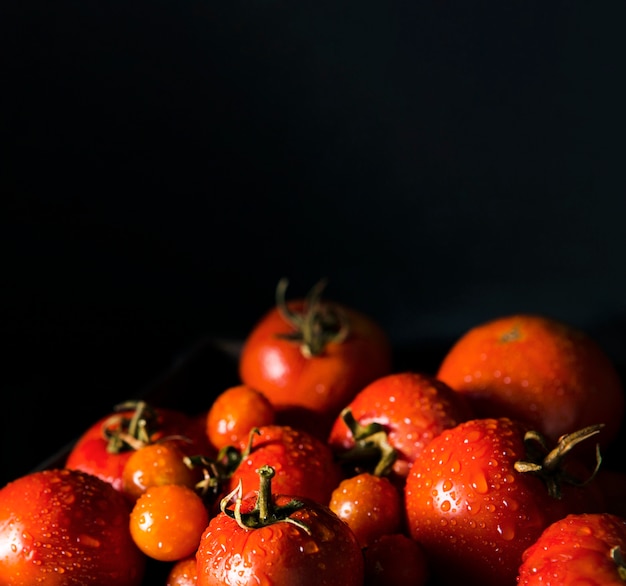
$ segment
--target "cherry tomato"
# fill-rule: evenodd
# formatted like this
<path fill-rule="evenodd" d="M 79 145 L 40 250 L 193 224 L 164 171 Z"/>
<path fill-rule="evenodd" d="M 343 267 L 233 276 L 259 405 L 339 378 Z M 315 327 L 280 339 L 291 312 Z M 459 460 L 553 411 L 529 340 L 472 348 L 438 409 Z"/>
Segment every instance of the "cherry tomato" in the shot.
<path fill-rule="evenodd" d="M 65 462 L 65 468 L 80 470 L 93 474 L 110 483 L 119 491 L 123 491 L 123 469 L 131 455 L 138 448 L 168 436 L 184 436 L 191 440 L 189 447 L 190 452 L 194 452 L 198 449 L 204 449 L 205 437 L 190 436 L 194 427 L 189 416 L 176 410 L 159 408 L 154 408 L 141 401 L 120 405 L 115 412 L 100 419 L 87 428 L 74 445 Z"/>
<path fill-rule="evenodd" d="M 276 408 L 279 423 L 301 426 L 324 440 L 332 423 L 340 411 L 360 389 L 376 378 L 392 371 L 392 354 L 390 341 L 385 331 L 372 318 L 350 307 L 320 298 L 325 281 L 317 284 L 305 299 L 298 299 L 286 302 L 284 297 L 287 281 L 282 279 L 277 288 L 277 304 L 254 325 L 245 341 L 240 355 L 239 370 L 242 382 L 262 392 Z"/>
<path fill-rule="evenodd" d="M 242 440 L 246 442 L 253 428 L 273 424 L 275 420 L 275 411 L 269 399 L 260 392 L 244 384 L 240 384 L 229 388 L 220 393 L 210 407 L 206 416 L 206 434 L 211 444 L 215 449 L 219 450 L 230 445 L 237 446 Z"/>
<path fill-rule="evenodd" d="M 139 586 L 145 573 L 146 559 L 132 540 L 128 525 L 129 507 L 123 496 L 108 483 L 95 476 L 74 470 L 54 469 L 27 474 L 5 485 L 0 491 L 0 584 L 8 586 L 103 586 Z"/>
<path fill-rule="evenodd" d="M 427 555 L 418 542 L 401 533 L 394 533 L 381 536 L 376 539 L 364 550 L 365 572 L 364 586 L 426 586 L 430 577 Z"/>
<path fill-rule="evenodd" d="M 358 462 L 360 454 L 366 456 L 378 447 L 376 466 L 373 471 L 379 474 L 388 474 L 397 485 L 402 486 L 412 462 L 419 456 L 429 442 L 444 430 L 470 418 L 472 414 L 464 397 L 454 391 L 443 382 L 427 374 L 415 372 L 399 372 L 381 377 L 370 383 L 357 394 L 336 420 L 329 434 L 328 443 L 336 454 L 346 459 Z M 346 412 L 350 415 L 351 421 L 346 421 Z M 383 468 L 377 470 L 379 463 Z M 391 448 L 394 454 L 388 453 Z"/>
<path fill-rule="evenodd" d="M 400 532 L 403 527 L 404 511 L 402 497 L 396 486 L 386 477 L 365 472 L 342 480 L 332 494 L 330 499 L 329 508 L 340 518 L 350 526 L 362 548 L 366 547 L 376 538 L 382 535 Z"/>
<path fill-rule="evenodd" d="M 151 486 L 170 484 L 180 484 L 193 489 L 202 478 L 201 471 L 186 464 L 185 460 L 186 454 L 181 448 L 179 441 L 173 440 L 165 440 L 150 444 L 147 444 L 132 452 L 126 462 L 122 471 L 122 491 L 131 501 L 135 501 Z"/>
<path fill-rule="evenodd" d="M 142 552 L 151 558 L 161 561 L 175 561 L 187 557 L 196 551 L 201 536 L 209 521 L 208 511 L 201 497 L 193 490 L 185 486 L 172 484 L 149 487 L 137 500 L 130 514 L 130 532 L 135 543 Z"/>
<path fill-rule="evenodd" d="M 325 506 L 311 499 L 277 494 L 271 486 L 273 471 L 271 467 L 265 466 L 259 469 L 261 480 L 256 496 L 243 498 L 240 487 L 222 500 L 221 511 L 212 518 L 202 537 L 196 554 L 198 586 L 255 586 L 262 584 L 277 586 L 363 586 L 364 562 L 360 547 L 351 529 Z M 235 499 L 234 505 L 229 505 L 232 495 Z"/>
<path fill-rule="evenodd" d="M 606 513 L 569 515 L 549 525 L 532 545 L 524 552 L 519 571 L 518 582 L 519 586 L 578 586 L 582 584 L 586 586 L 623 586 L 626 581 L 626 562 L 624 556 L 626 549 L 626 518 Z"/>
<path fill-rule="evenodd" d="M 525 314 L 515 314 L 497 318 L 473 327 L 458 339 L 443 358 L 436 376 L 469 398 L 477 417 L 496 417 L 505 416 L 526 422 L 554 442 L 562 435 L 598 423 L 605 424 L 599 444 L 604 448 L 613 442 L 623 421 L 625 398 L 623 385 L 616 367 L 606 353 L 594 339 L 575 327 L 544 316 Z"/>
<path fill-rule="evenodd" d="M 284 425 L 272 425 L 261 427 L 251 435 L 252 442 L 239 444 L 243 454 L 242 458 L 230 476 L 228 492 L 234 490 L 241 481 L 245 497 L 256 491 L 259 482 L 257 470 L 264 465 L 271 465 L 275 471 L 273 482 L 274 490 L 279 493 L 307 497 L 327 505 L 333 490 L 342 478 L 342 472 L 328 445 L 304 430 Z"/>
<path fill-rule="evenodd" d="M 405 503 L 409 534 L 426 549 L 430 562 L 443 585 L 456 584 L 460 581 L 491 586 L 514 583 L 523 551 L 535 541 L 548 524 L 573 512 L 600 512 L 604 505 L 597 486 L 592 483 L 582 487 L 592 476 L 572 452 L 576 444 L 594 437 L 597 429 L 584 429 L 578 434 L 563 438 L 553 450 L 544 449 L 545 438 L 532 433 L 522 424 L 506 418 L 470 420 L 444 432 L 433 439 L 412 466 L 405 487 Z"/>

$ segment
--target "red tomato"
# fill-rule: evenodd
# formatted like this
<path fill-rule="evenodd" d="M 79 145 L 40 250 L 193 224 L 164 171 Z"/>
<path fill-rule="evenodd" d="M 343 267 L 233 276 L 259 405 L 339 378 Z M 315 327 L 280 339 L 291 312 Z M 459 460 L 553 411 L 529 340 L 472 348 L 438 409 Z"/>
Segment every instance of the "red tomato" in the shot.
<path fill-rule="evenodd" d="M 256 497 L 242 498 L 240 490 L 236 490 L 235 506 L 228 507 L 228 496 L 223 500 L 221 510 L 210 522 L 202 537 L 196 554 L 198 586 L 255 586 L 262 585 L 283 586 L 363 586 L 364 562 L 360 547 L 351 529 L 325 506 L 310 499 L 276 494 L 271 485 L 273 470 L 269 467 L 262 467 L 259 471 L 261 482 Z"/>
<path fill-rule="evenodd" d="M 619 516 L 603 513 L 571 515 L 555 522 L 546 528 L 537 540 L 524 552 L 518 579 L 519 586 L 616 586 L 623 586 L 626 581 L 626 564 L 623 557 L 626 550 L 626 519 Z"/>
<path fill-rule="evenodd" d="M 382 535 L 400 532 L 403 528 L 404 513 L 402 496 L 397 487 L 386 477 L 365 472 L 342 480 L 331 496 L 329 507 L 335 514 L 350 526 L 362 548 L 366 547 L 374 540 Z"/>
<path fill-rule="evenodd" d="M 364 550 L 365 570 L 365 579 L 364 586 L 426 586 L 430 577 L 427 557 L 425 552 L 418 542 L 400 533 L 394 533 L 381 536 L 375 540 Z"/>
<path fill-rule="evenodd" d="M 397 484 L 402 485 L 412 463 L 421 453 L 429 442 L 444 430 L 470 418 L 471 412 L 464 397 L 455 392 L 446 384 L 429 375 L 415 372 L 392 373 L 377 379 L 362 389 L 346 407 L 358 426 L 357 430 L 351 428 L 341 415 L 336 419 L 327 440 L 335 453 L 358 460 L 359 451 L 370 452 L 372 444 L 379 441 L 381 431 L 385 434 L 384 439 L 395 452 L 390 475 Z"/>
<path fill-rule="evenodd" d="M 126 463 L 135 450 L 147 444 L 153 443 L 167 436 L 189 437 L 190 441 L 188 449 L 191 455 L 199 450 L 204 450 L 206 443 L 203 432 L 201 437 L 193 433 L 197 428 L 186 414 L 175 410 L 152 407 L 143 402 L 133 403 L 133 408 L 124 408 L 97 421 L 88 428 L 76 442 L 66 460 L 65 467 L 91 473 L 110 483 L 119 491 L 123 491 L 123 470 Z"/>
<path fill-rule="evenodd" d="M 593 483 L 583 488 L 568 483 L 573 476 L 584 482 L 590 475 L 566 446 L 572 446 L 571 439 L 565 438 L 555 451 L 547 452 L 528 435 L 526 426 L 506 418 L 470 420 L 442 433 L 433 439 L 412 466 L 405 485 L 405 505 L 410 535 L 424 547 L 434 570 L 442 584 L 473 583 L 490 586 L 514 583 L 523 552 L 550 523 L 573 512 L 599 512 L 604 505 L 598 490 Z"/>
<path fill-rule="evenodd" d="M 244 455 L 229 479 L 229 491 L 234 490 L 240 481 L 242 483 L 244 495 L 248 496 L 256 490 L 259 482 L 257 470 L 262 466 L 269 465 L 276 469 L 273 484 L 274 490 L 279 493 L 306 497 L 326 505 L 328 504 L 332 492 L 342 478 L 342 473 L 328 445 L 304 430 L 282 425 L 271 425 L 258 428 L 258 433 L 253 433 L 251 445 L 243 442 L 239 446 Z"/>
<path fill-rule="evenodd" d="M 262 392 L 276 408 L 280 422 L 304 427 L 325 440 L 330 426 L 340 411 L 360 389 L 373 380 L 390 372 L 392 367 L 392 354 L 390 341 L 385 331 L 368 316 L 350 307 L 320 298 L 323 282 L 318 283 L 307 298 L 285 302 L 284 295 L 286 283 L 283 279 L 277 290 L 277 305 L 262 317 L 250 332 L 242 348 L 239 366 L 240 378 L 246 384 Z"/>
<path fill-rule="evenodd" d="M 128 526 L 129 508 L 125 498 L 108 483 L 92 475 L 73 470 L 54 469 L 28 474 L 11 482 L 0 490 L 0 583 L 4 586 L 103 586 L 139 586 L 145 573 L 146 559 L 133 542 Z"/>
<path fill-rule="evenodd" d="M 543 316 L 517 314 L 502 317 L 474 326 L 456 341 L 441 362 L 436 376 L 469 398 L 477 417 L 508 417 L 524 421 L 554 442 L 562 435 L 598 423 L 603 423 L 605 427 L 599 440 L 602 447 L 607 447 L 616 437 L 624 416 L 625 395 L 621 379 L 615 365 L 594 339 L 572 326 Z"/>

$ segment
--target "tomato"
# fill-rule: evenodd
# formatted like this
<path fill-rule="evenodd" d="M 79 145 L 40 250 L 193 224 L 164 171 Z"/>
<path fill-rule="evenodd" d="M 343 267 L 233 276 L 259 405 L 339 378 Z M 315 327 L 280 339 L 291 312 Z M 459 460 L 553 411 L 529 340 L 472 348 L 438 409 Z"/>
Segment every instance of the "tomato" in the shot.
<path fill-rule="evenodd" d="M 364 551 L 365 575 L 364 586 L 426 586 L 430 577 L 427 555 L 418 542 L 401 533 L 393 533 L 380 536 L 371 543 Z"/>
<path fill-rule="evenodd" d="M 367 547 L 373 540 L 382 535 L 400 532 L 403 527 L 404 511 L 402 497 L 396 486 L 386 476 L 379 476 L 366 472 L 342 480 L 332 494 L 328 507 L 340 518 L 350 526 L 362 547 Z"/>
<path fill-rule="evenodd" d="M 197 566 L 195 552 L 193 554 L 180 560 L 174 562 L 166 578 L 165 586 L 197 586 Z"/>
<path fill-rule="evenodd" d="M 108 483 L 95 476 L 74 470 L 54 469 L 27 474 L 12 481 L 0 489 L 0 583 L 4 586 L 102 586 L 138 586 L 142 581 L 145 571 L 146 559 L 133 542 L 128 526 L 129 510 L 127 500 Z"/>
<path fill-rule="evenodd" d="M 334 489 L 342 478 L 342 472 L 329 446 L 307 431 L 284 425 L 261 426 L 251 437 L 251 442 L 240 443 L 242 458 L 230 476 L 228 490 L 233 491 L 240 481 L 243 486 L 244 495 L 248 496 L 257 489 L 259 483 L 257 469 L 264 465 L 271 465 L 275 470 L 273 485 L 275 491 L 280 493 L 307 497 L 327 505 Z"/>
<path fill-rule="evenodd" d="M 136 450 L 131 451 L 122 471 L 122 491 L 131 501 L 135 501 L 151 486 L 170 484 L 180 484 L 193 489 L 202 479 L 201 471 L 186 464 L 185 459 L 186 455 L 178 440 L 163 440 L 155 443 L 147 444 Z"/>
<path fill-rule="evenodd" d="M 424 547 L 434 570 L 444 585 L 456 584 L 460 581 L 486 585 L 514 584 L 523 551 L 536 540 L 545 527 L 552 522 L 573 512 L 599 512 L 605 507 L 596 484 L 576 485 L 586 483 L 592 476 L 573 451 L 577 443 L 595 437 L 597 429 L 583 429 L 580 434 L 566 437 L 551 451 L 543 447 L 543 438 L 532 433 L 522 424 L 507 418 L 470 420 L 444 432 L 433 439 L 412 466 L 405 485 L 405 505 L 409 534 Z"/>
<path fill-rule="evenodd" d="M 382 445 L 379 453 L 381 460 L 385 457 L 383 452 L 390 447 L 394 450 L 392 466 L 387 472 L 397 485 L 403 485 L 410 466 L 430 441 L 444 430 L 470 418 L 472 414 L 464 397 L 454 391 L 446 384 L 427 374 L 415 372 L 399 372 L 380 377 L 361 390 L 346 407 L 343 414 L 336 419 L 329 434 L 328 443 L 336 454 L 344 458 L 358 460 L 359 452 L 368 452 L 382 439 L 388 446 Z M 344 413 L 348 410 L 355 423 L 349 424 Z"/>
<path fill-rule="evenodd" d="M 198 586 L 255 586 L 260 585 L 285 586 L 362 586 L 364 578 L 364 562 L 360 547 L 351 529 L 326 506 L 311 499 L 277 494 L 271 486 L 273 468 L 263 465 L 258 473 L 261 478 L 256 496 L 243 498 L 240 486 L 234 491 L 235 505 L 229 505 L 231 494 L 223 499 L 220 512 L 212 518 L 202 537 L 196 554 Z"/>
<path fill-rule="evenodd" d="M 535 542 L 524 552 L 518 579 L 519 586 L 618 586 L 623 586 L 626 581 L 626 563 L 623 556 L 626 551 L 626 518 L 606 513 L 569 515 L 549 525 Z"/>
<path fill-rule="evenodd" d="M 478 417 L 495 417 L 506 416 L 527 422 L 554 442 L 562 435 L 596 423 L 603 423 L 604 427 L 600 442 L 602 447 L 608 446 L 616 437 L 624 416 L 624 388 L 616 367 L 606 353 L 595 340 L 575 327 L 544 316 L 528 314 L 515 314 L 501 317 L 476 325 L 459 338 L 443 358 L 436 376 L 468 397 Z"/>
<path fill-rule="evenodd" d="M 187 437 L 191 440 L 188 450 L 192 453 L 205 447 L 205 438 L 193 433 L 194 427 L 189 416 L 176 410 L 152 407 L 141 401 L 121 404 L 115 412 L 100 419 L 87 428 L 74 445 L 65 462 L 65 468 L 80 470 L 93 474 L 110 483 L 119 491 L 123 491 L 123 469 L 134 450 L 168 436 Z"/>
<path fill-rule="evenodd" d="M 282 279 L 277 288 L 277 303 L 252 328 L 244 343 L 240 356 L 239 371 L 242 382 L 262 392 L 276 408 L 279 422 L 300 426 L 325 439 L 331 424 L 340 411 L 360 389 L 376 378 L 391 372 L 392 364 L 391 344 L 387 334 L 373 319 L 351 307 L 320 298 L 324 284 L 323 280 L 304 298 L 286 302 L 284 296 L 287 281 Z"/>
<path fill-rule="evenodd" d="M 194 490 L 182 485 L 171 484 L 151 486 L 139 497 L 132 509 L 129 524 L 132 537 L 138 548 L 149 557 L 161 561 L 176 561 L 193 554 L 196 550 L 202 534 L 209 522 L 209 514 L 202 499 Z"/>
<path fill-rule="evenodd" d="M 244 384 L 239 384 L 222 391 L 211 405 L 206 416 L 206 435 L 212 446 L 218 450 L 231 445 L 235 446 L 243 440 L 247 441 L 252 428 L 273 424 L 275 420 L 275 413 L 274 408 L 268 398 L 260 392 Z"/>

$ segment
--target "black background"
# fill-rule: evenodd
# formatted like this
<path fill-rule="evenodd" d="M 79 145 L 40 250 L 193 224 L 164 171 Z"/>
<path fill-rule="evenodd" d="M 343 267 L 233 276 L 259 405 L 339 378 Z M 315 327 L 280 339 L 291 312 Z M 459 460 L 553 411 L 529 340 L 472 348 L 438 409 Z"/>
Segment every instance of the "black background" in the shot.
<path fill-rule="evenodd" d="M 327 295 L 371 314 L 388 330 L 396 346 L 440 351 L 475 323 L 508 312 L 537 311 L 569 321 L 595 335 L 620 365 L 626 360 L 625 184 L 624 2 L 463 2 L 228 0 L 103 2 L 18 0 L 2 3 L 1 218 L 3 363 L 0 378 L 2 437 L 0 481 L 24 473 L 74 436 L 89 421 L 157 376 L 185 349 L 207 334 L 238 340 L 271 304 L 278 278 L 290 277 L 290 295 L 304 294 L 322 275 L 329 278 Z"/>

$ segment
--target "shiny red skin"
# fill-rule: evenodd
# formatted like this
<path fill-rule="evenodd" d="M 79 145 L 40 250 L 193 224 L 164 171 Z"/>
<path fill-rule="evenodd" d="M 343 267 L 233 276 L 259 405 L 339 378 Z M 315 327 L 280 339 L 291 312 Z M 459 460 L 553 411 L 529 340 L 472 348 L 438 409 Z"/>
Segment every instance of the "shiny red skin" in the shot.
<path fill-rule="evenodd" d="M 12 481 L 0 490 L 0 584 L 7 586 L 135 586 L 141 584 L 145 572 L 146 558 L 135 545 L 129 531 L 129 507 L 124 497 L 109 484 L 94 476 L 73 470 L 54 469 L 29 474 Z"/>
<path fill-rule="evenodd" d="M 403 484 L 412 462 L 421 454 L 427 444 L 444 430 L 470 419 L 472 413 L 464 397 L 451 389 L 448 385 L 429 375 L 417 372 L 400 372 L 380 377 L 361 390 L 348 405 L 354 418 L 363 426 L 375 422 L 381 424 L 386 432 L 389 444 L 399 453 L 393 466 L 392 475 L 399 484 Z M 353 447 L 355 443 L 351 431 L 340 416 L 335 421 L 328 438 L 328 443 L 334 451 L 340 453 Z"/>
<path fill-rule="evenodd" d="M 405 484 L 405 503 L 409 534 L 423 546 L 441 584 L 474 583 L 489 586 L 514 584 L 523 551 L 532 544 L 549 524 L 574 512 L 599 512 L 604 505 L 597 488 L 593 483 L 584 488 L 563 485 L 561 500 L 550 496 L 542 480 L 538 476 L 516 472 L 514 462 L 525 459 L 524 435 L 527 427 L 507 418 L 470 420 L 444 432 L 432 440 L 412 466 Z"/>
<path fill-rule="evenodd" d="M 113 485 L 116 490 L 123 492 L 123 469 L 134 450 L 129 450 L 118 453 L 111 453 L 107 451 L 107 443 L 102 434 L 102 427 L 113 414 L 108 414 L 88 427 L 75 443 L 66 460 L 65 467 L 69 469 L 81 470 L 95 475 Z M 191 418 L 185 414 L 176 410 L 166 409 L 158 409 L 159 417 L 159 431 L 153 436 L 153 441 L 171 435 L 178 435 L 189 436 L 193 441 L 189 445 L 189 455 L 205 451 L 208 444 L 204 435 L 204 430 L 194 423 Z M 130 416 L 134 411 L 124 411 L 119 414 Z"/>
<path fill-rule="evenodd" d="M 311 535 L 293 524 L 283 521 L 257 529 L 241 528 L 235 520 L 221 512 L 212 518 L 202 537 L 196 556 L 197 562 L 197 586 L 363 586 L 364 574 L 364 564 L 360 546 L 349 527 L 325 506 L 312 500 L 298 498 L 306 505 L 289 516 L 303 523 L 309 528 Z M 246 512 L 254 506 L 256 497 L 244 499 L 241 511 Z M 294 497 L 282 495 L 274 497 L 279 506 L 288 503 Z"/>
<path fill-rule="evenodd" d="M 594 514 L 570 515 L 550 525 L 535 542 L 523 553 L 523 560 L 519 570 L 518 586 L 609 586 L 623 586 L 626 580 L 620 576 L 616 562 L 610 557 L 612 547 L 619 546 L 622 553 L 626 552 L 626 519 L 612 514 Z"/>
<path fill-rule="evenodd" d="M 227 493 L 237 487 L 238 481 L 242 482 L 243 496 L 249 496 L 257 490 L 259 483 L 257 469 L 268 464 L 276 471 L 272 481 L 273 492 L 279 494 L 288 494 L 306 497 L 326 505 L 328 504 L 332 492 L 342 478 L 342 472 L 328 445 L 304 430 L 282 425 L 270 425 L 258 428 L 259 432 L 253 436 L 252 448 L 249 454 L 243 458 L 230 478 Z M 239 447 L 243 451 L 247 447 L 247 443 L 242 441 Z"/>
<path fill-rule="evenodd" d="M 276 307 L 267 312 L 252 329 L 244 343 L 240 356 L 239 370 L 241 381 L 262 392 L 271 402 L 277 410 L 280 422 L 293 423 L 298 421 L 310 431 L 315 431 L 316 425 L 321 428 L 318 436 L 325 438 L 331 423 L 342 408 L 369 382 L 390 372 L 392 368 L 392 351 L 390 341 L 385 331 L 369 317 L 353 309 L 335 303 L 347 316 L 350 326 L 350 333 L 344 341 L 328 343 L 323 354 L 305 358 L 297 343 L 279 338 L 276 334 L 288 334 L 296 329 L 286 321 Z M 287 303 L 293 311 L 302 311 L 304 304 L 301 299 Z"/>

